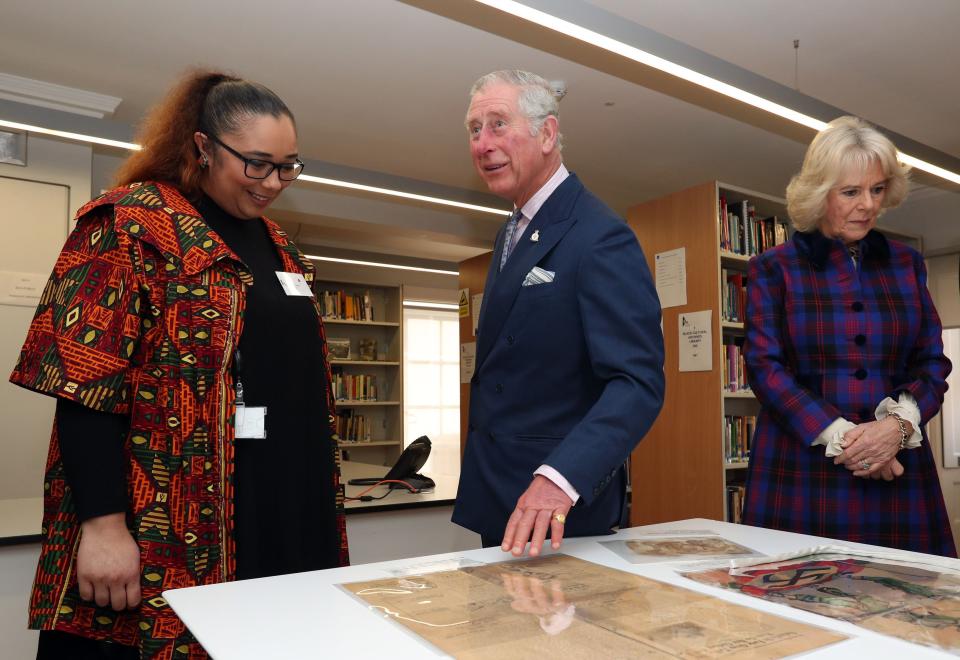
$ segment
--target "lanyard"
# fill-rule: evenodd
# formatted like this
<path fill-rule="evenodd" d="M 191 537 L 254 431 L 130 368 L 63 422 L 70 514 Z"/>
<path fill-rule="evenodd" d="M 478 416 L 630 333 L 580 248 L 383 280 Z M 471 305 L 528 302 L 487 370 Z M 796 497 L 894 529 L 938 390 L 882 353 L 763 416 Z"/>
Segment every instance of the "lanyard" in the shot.
<path fill-rule="evenodd" d="M 235 349 L 232 365 L 232 370 L 235 382 L 235 386 L 236 396 L 235 405 L 240 406 L 244 406 L 243 391 L 243 386 L 241 378 L 242 366 L 242 358 L 239 349 Z"/>

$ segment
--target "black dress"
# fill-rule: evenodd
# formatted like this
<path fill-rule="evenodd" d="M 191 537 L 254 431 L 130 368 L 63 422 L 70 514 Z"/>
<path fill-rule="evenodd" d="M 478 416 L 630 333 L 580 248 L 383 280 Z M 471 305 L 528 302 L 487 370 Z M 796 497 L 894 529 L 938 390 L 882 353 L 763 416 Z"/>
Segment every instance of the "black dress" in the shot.
<path fill-rule="evenodd" d="M 326 392 L 326 372 L 315 310 L 310 298 L 286 295 L 275 272 L 283 270 L 281 259 L 262 221 L 232 218 L 207 198 L 197 205 L 202 216 L 249 268 L 255 283 L 247 288 L 242 334 L 239 342 L 245 403 L 249 406 L 267 406 L 265 439 L 236 439 L 235 491 L 237 579 L 260 577 L 339 566 L 340 543 L 332 488 L 334 469 Z"/>

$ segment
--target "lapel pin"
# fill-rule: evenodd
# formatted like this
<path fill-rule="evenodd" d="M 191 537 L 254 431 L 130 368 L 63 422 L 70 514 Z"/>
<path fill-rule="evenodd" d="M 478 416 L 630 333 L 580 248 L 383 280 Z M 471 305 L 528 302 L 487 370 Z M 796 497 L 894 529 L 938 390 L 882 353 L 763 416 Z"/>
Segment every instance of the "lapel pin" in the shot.
<path fill-rule="evenodd" d="M 538 242 L 539 240 L 539 230 L 535 230 L 531 236 L 530 238 L 531 242 Z"/>

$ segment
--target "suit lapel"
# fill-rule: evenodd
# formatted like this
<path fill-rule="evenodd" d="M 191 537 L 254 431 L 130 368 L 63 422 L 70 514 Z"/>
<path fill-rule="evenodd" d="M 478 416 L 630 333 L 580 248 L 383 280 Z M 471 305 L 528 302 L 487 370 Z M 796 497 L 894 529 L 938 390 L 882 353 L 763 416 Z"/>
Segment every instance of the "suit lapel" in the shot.
<path fill-rule="evenodd" d="M 476 369 L 478 370 L 492 347 L 513 307 L 525 276 L 560 240 L 577 220 L 570 216 L 573 206 L 583 188 L 576 176 L 571 174 L 550 197 L 533 218 L 510 255 L 502 271 L 497 273 L 503 245 L 503 233 L 501 229 L 486 285 L 479 328 Z M 537 242 L 529 239 L 536 232 L 540 232 Z"/>

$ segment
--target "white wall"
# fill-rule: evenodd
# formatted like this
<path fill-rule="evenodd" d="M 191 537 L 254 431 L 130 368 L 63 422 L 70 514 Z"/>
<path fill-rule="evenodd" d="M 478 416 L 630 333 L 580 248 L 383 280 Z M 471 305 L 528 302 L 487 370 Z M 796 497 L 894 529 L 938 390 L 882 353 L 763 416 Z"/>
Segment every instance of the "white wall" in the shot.
<path fill-rule="evenodd" d="M 69 222 L 77 208 L 87 201 L 90 189 L 91 147 L 30 136 L 28 143 L 28 163 L 26 167 L 0 164 L 0 231 L 4 241 L 0 248 L 0 271 L 32 272 L 44 277 L 48 274 L 68 232 Z M 4 461 L 0 461 L 0 499 L 40 497 L 42 493 L 42 471 L 45 461 L 52 419 L 53 401 L 9 384 L 6 380 L 14 365 L 34 310 L 33 306 L 0 305 L 0 408 L 3 412 Z M 4 534 L 0 520 L 0 537 Z"/>
<path fill-rule="evenodd" d="M 880 224 L 909 234 L 922 236 L 923 242 L 924 254 L 960 251 L 960 193 L 929 187 L 917 187 L 901 206 L 890 211 L 880 219 Z"/>
<path fill-rule="evenodd" d="M 30 591 L 39 554 L 40 543 L 31 543 L 22 545 L 0 546 L 0 638 L 2 646 L 0 657 L 19 660 L 36 657 L 37 631 L 27 630 L 27 610 Z"/>
<path fill-rule="evenodd" d="M 960 252 L 927 259 L 928 277 L 928 287 L 944 328 L 960 328 Z M 928 434 L 937 463 L 940 480 L 948 513 L 950 518 L 955 541 L 960 545 L 960 468 L 944 468 L 943 457 L 942 419 L 939 414 L 928 425 Z M 947 392 L 947 397 L 954 400 L 960 397 L 960 391 L 954 390 Z M 960 365 L 955 358 L 954 371 L 960 370 Z M 960 224 L 953 218 L 952 224 Z"/>
<path fill-rule="evenodd" d="M 19 456 L 13 461 L 6 453 L 0 460 L 0 490 L 15 489 L 23 499 L 42 495 L 42 466 L 45 459 L 52 418 L 53 402 L 47 398 L 21 390 L 6 382 L 33 311 L 29 308 L 0 306 L 0 377 L 0 408 L 3 426 L 0 447 L 6 448 L 13 437 L 21 440 L 20 446 L 32 447 L 31 456 Z M 30 658 L 36 654 L 36 632 L 26 630 L 28 601 L 39 549 L 39 543 L 0 547 L 0 639 L 3 645 L 0 655 L 6 658 Z M 37 181 L 65 186 L 68 192 L 66 213 L 71 218 L 77 209 L 89 199 L 91 187 L 91 147 L 32 136 L 28 140 L 28 167 L 0 164 L 0 176 L 12 179 Z M 48 235 L 44 245 L 23 245 L 18 247 L 28 253 L 43 254 L 49 270 L 66 234 L 66 227 L 57 240 Z M 14 200 L 0 198 L 0 221 L 22 223 L 21 227 L 30 227 L 31 217 L 10 218 Z M 6 534 L 3 527 L 19 524 L 6 514 L 0 521 L 0 535 Z M 9 269 L 15 264 L 9 263 L 0 263 L 0 270 Z"/>

